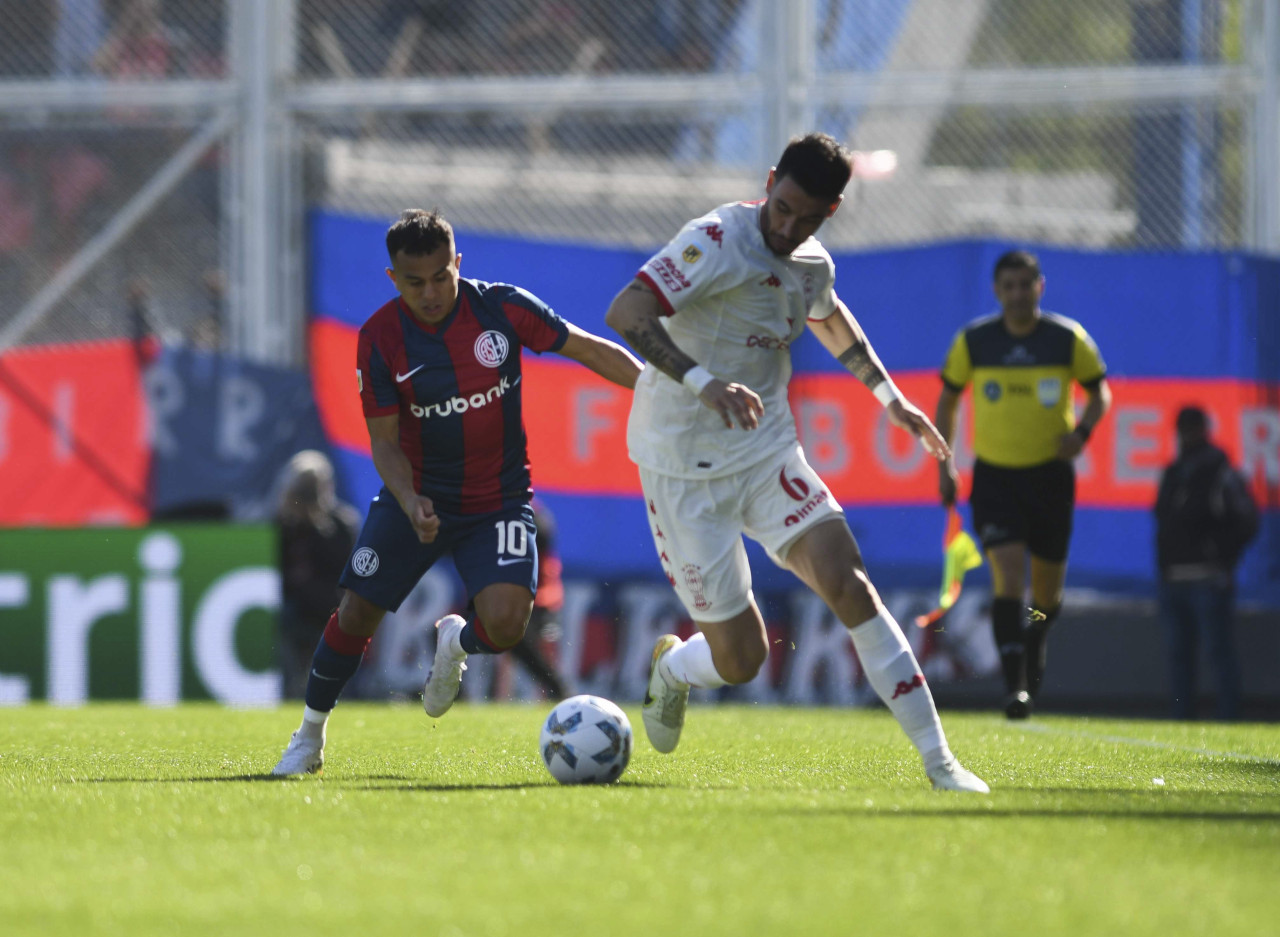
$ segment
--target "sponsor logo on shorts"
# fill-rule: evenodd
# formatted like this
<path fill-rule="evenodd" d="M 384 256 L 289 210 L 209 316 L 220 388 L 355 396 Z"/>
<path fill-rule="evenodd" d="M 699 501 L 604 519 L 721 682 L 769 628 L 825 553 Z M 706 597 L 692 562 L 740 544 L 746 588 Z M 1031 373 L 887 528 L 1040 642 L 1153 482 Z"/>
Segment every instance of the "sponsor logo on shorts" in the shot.
<path fill-rule="evenodd" d="M 363 377 L 361 369 L 356 369 L 358 388 L 358 392 L 362 393 L 363 389 Z"/>
<path fill-rule="evenodd" d="M 475 356 L 478 362 L 487 367 L 496 368 L 506 360 L 509 350 L 509 342 L 506 336 L 497 330 L 490 330 L 482 333 L 476 340 L 474 347 Z"/>
<path fill-rule="evenodd" d="M 358 576 L 368 577 L 374 574 L 379 567 L 380 563 L 377 553 L 369 547 L 362 547 L 355 552 L 351 560 L 352 569 Z"/>
<path fill-rule="evenodd" d="M 478 392 L 467 397 L 455 396 L 441 403 L 429 404 L 422 406 L 412 402 L 410 409 L 414 416 L 425 419 L 435 416 L 445 417 L 451 414 L 460 414 L 486 405 L 496 399 L 500 399 L 512 386 L 507 377 L 503 376 L 500 381 L 486 392 Z"/>
<path fill-rule="evenodd" d="M 819 506 L 828 500 L 829 496 L 829 492 L 824 489 L 816 494 L 797 510 L 788 516 L 783 525 L 788 527 L 799 523 Z"/>
<path fill-rule="evenodd" d="M 701 258 L 702 254 L 701 250 L 696 245 L 690 245 L 684 249 L 681 255 L 685 262 L 691 264 L 695 263 Z"/>
<path fill-rule="evenodd" d="M 776 288 L 781 288 L 781 281 L 776 274 L 771 273 L 768 277 L 761 281 L 758 285 Z"/>
<path fill-rule="evenodd" d="M 802 501 L 809 496 L 810 491 L 809 484 L 799 477 L 787 478 L 785 467 L 779 474 L 779 481 L 781 486 L 788 496 L 797 501 Z"/>
<path fill-rule="evenodd" d="M 1009 535 L 1009 531 L 1005 528 L 995 523 L 987 523 L 982 528 L 979 535 L 981 540 L 985 542 L 1004 538 Z"/>

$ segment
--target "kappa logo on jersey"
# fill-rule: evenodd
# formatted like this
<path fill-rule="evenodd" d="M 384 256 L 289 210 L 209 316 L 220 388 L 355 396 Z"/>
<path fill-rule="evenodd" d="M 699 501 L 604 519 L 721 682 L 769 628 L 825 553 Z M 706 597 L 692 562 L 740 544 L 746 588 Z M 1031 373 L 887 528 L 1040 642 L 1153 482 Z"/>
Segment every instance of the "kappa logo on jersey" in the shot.
<path fill-rule="evenodd" d="M 451 414 L 462 414 L 471 409 L 482 407 L 496 399 L 499 399 L 513 386 L 505 376 L 485 393 L 478 392 L 467 397 L 455 396 L 444 402 L 422 406 L 415 403 L 410 405 L 410 410 L 415 417 L 425 419 L 435 416 L 445 417 Z"/>
<path fill-rule="evenodd" d="M 372 549 L 368 547 L 362 547 L 353 554 L 351 561 L 353 571 L 358 575 L 366 578 L 373 575 L 377 570 L 380 564 L 378 554 Z"/>
<path fill-rule="evenodd" d="M 694 245 L 689 245 L 682 253 L 682 257 L 686 263 L 692 264 L 696 262 L 701 258 L 702 254 L 701 250 Z"/>
<path fill-rule="evenodd" d="M 781 288 L 781 280 L 774 274 L 770 274 L 766 279 L 760 281 L 759 285 L 777 288 Z"/>
<path fill-rule="evenodd" d="M 664 255 L 654 259 L 651 264 L 659 275 L 670 292 L 678 292 L 687 288 L 691 288 L 691 284 L 671 258 Z"/>
<path fill-rule="evenodd" d="M 506 336 L 496 330 L 490 330 L 482 333 L 476 340 L 474 347 L 475 358 L 483 365 L 492 368 L 496 368 L 506 360 L 509 350 L 509 342 Z"/>
<path fill-rule="evenodd" d="M 713 223 L 705 226 L 700 229 L 706 233 L 710 240 L 714 242 L 718 247 L 722 247 L 724 231 L 719 225 Z"/>

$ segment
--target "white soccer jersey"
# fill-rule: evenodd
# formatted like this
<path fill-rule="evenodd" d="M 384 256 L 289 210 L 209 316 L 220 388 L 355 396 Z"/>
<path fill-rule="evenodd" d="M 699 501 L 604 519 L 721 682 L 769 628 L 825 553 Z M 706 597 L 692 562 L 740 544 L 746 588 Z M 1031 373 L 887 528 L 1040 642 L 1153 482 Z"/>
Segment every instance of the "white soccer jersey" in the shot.
<path fill-rule="evenodd" d="M 790 343 L 802 334 L 807 319 L 823 320 L 835 312 L 834 265 L 826 249 L 812 236 L 788 257 L 779 257 L 766 246 L 758 223 L 762 202 L 730 203 L 688 223 L 666 247 L 647 261 L 636 276 L 655 291 L 667 314 L 662 321 L 675 344 L 720 380 L 743 384 L 759 395 L 765 408 L 758 429 L 726 428 L 719 414 L 703 405 L 691 391 L 650 365 L 646 366 L 636 386 L 628 426 L 628 450 L 634 463 L 665 475 L 687 478 L 714 478 L 742 470 L 797 443 L 797 434 L 786 391 L 792 372 Z"/>

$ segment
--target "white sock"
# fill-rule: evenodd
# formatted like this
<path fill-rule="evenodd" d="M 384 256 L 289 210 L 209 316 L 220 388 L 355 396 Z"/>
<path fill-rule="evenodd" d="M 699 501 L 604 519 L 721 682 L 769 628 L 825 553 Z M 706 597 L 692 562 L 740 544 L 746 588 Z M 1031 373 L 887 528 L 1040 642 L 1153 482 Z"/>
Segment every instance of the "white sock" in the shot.
<path fill-rule="evenodd" d="M 880 698 L 893 714 L 924 759 L 926 769 L 933 769 L 949 759 L 951 755 L 931 694 L 909 645 L 896 622 L 888 612 L 884 612 L 850 630 L 852 640 L 868 680 Z"/>
<path fill-rule="evenodd" d="M 326 732 L 326 728 L 330 713 L 312 709 L 304 705 L 302 721 L 298 731 L 300 735 L 319 739 L 323 742 Z"/>
<path fill-rule="evenodd" d="M 687 684 L 694 687 L 710 689 L 725 686 L 727 682 L 721 676 L 715 667 L 710 648 L 703 634 L 697 633 L 687 641 L 667 654 L 664 660 L 668 674 L 674 681 Z"/>

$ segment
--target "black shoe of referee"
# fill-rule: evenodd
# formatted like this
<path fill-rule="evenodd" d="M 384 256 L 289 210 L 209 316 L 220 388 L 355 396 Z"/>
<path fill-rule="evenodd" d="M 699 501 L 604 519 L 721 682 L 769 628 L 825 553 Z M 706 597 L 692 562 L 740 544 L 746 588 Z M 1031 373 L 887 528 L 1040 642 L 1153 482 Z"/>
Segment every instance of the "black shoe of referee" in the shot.
<path fill-rule="evenodd" d="M 1030 695 L 1025 691 L 1019 691 L 1010 695 L 1006 700 L 1004 709 L 1006 716 L 1009 720 L 1025 720 L 1030 716 L 1032 708 L 1032 701 Z"/>

